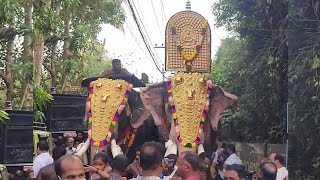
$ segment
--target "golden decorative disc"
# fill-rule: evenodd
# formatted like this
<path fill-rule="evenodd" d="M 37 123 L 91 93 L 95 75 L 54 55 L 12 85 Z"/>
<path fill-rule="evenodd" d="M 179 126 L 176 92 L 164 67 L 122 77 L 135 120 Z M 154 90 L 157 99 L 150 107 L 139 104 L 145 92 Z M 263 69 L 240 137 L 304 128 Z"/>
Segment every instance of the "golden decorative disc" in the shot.
<path fill-rule="evenodd" d="M 121 103 L 124 97 L 126 91 L 129 84 L 123 80 L 114 80 L 102 78 L 96 80 L 95 84 L 93 88 L 93 95 L 91 99 L 92 124 L 92 139 L 99 142 L 105 139 L 110 127 L 111 122 Z"/>
<path fill-rule="evenodd" d="M 198 73 L 177 73 L 172 80 L 172 93 L 174 102 L 176 109 L 177 118 L 180 130 L 180 135 L 184 142 L 194 142 L 197 136 L 199 131 L 199 127 L 202 116 L 203 109 L 205 105 L 206 101 L 207 91 L 207 82 L 204 77 L 204 76 Z"/>

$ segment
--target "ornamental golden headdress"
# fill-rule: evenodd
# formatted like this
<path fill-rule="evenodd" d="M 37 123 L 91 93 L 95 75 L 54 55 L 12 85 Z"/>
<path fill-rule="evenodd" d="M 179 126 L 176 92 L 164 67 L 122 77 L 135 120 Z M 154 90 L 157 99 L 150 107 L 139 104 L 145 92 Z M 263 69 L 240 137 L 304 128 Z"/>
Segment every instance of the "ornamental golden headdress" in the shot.
<path fill-rule="evenodd" d="M 189 1 L 187 4 L 187 10 L 178 13 L 174 15 L 169 19 L 166 29 L 166 71 L 177 71 L 179 72 L 172 77 L 170 77 L 167 83 L 167 87 L 169 94 L 168 98 L 172 112 L 177 139 L 181 146 L 192 148 L 200 146 L 204 123 L 207 118 L 209 105 L 209 98 L 211 93 L 212 87 L 211 81 L 206 79 L 201 73 L 209 73 L 211 68 L 211 35 L 210 28 L 206 19 L 198 13 L 192 11 Z"/>

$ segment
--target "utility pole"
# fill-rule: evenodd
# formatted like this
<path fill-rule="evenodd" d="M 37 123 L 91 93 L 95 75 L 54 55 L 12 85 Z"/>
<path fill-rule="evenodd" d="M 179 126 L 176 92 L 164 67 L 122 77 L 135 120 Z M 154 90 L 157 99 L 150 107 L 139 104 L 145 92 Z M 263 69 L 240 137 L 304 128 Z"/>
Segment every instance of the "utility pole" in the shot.
<path fill-rule="evenodd" d="M 162 78 L 164 82 L 165 80 L 165 75 L 164 64 L 162 64 L 162 70 L 161 74 L 162 72 Z"/>
<path fill-rule="evenodd" d="M 164 64 L 162 64 L 162 67 L 161 72 L 163 81 L 165 81 L 165 75 Z M 161 46 L 158 46 L 156 43 L 154 47 L 156 49 L 164 49 L 165 47 L 163 43 Z"/>

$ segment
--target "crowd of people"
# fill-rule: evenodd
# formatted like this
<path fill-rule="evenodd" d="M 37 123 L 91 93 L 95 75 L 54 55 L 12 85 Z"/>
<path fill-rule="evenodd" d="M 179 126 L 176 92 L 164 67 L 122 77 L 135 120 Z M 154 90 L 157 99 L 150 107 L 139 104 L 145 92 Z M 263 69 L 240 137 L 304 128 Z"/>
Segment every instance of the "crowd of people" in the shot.
<path fill-rule="evenodd" d="M 84 137 L 82 133 L 77 133 L 77 137 L 67 137 L 64 143 L 59 137 L 53 150 L 52 157 L 49 153 L 49 147 L 47 141 L 43 140 L 39 141 L 38 146 L 38 155 L 34 161 L 33 170 L 33 177 L 37 180 L 61 180 L 78 179 L 101 180 L 105 179 L 116 180 L 132 179 L 135 180 L 226 180 L 259 180 L 288 180 L 288 172 L 284 166 L 285 160 L 283 156 L 279 154 L 273 153 L 269 156 L 269 160 L 261 165 L 259 174 L 247 171 L 241 160 L 236 154 L 236 150 L 234 144 L 224 144 L 220 147 L 215 147 L 215 152 L 212 154 L 205 152 L 199 154 L 192 152 L 183 152 L 178 154 L 172 153 L 167 155 L 165 147 L 161 143 L 155 142 L 146 142 L 140 147 L 136 149 L 136 156 L 133 162 L 129 162 L 129 160 L 124 154 L 120 154 L 114 157 L 110 157 L 108 153 L 103 151 L 96 154 L 89 164 L 87 156 L 83 157 L 77 156 L 77 150 L 84 142 Z"/>

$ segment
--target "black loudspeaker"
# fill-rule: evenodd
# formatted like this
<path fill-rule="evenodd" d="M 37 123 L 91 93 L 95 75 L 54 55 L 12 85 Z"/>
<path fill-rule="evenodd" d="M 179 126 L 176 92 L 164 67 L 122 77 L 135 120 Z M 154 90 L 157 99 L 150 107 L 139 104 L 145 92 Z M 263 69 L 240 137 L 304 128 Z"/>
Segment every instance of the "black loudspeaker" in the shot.
<path fill-rule="evenodd" d="M 31 163 L 33 160 L 33 119 L 33 112 L 25 111 L 6 111 L 9 115 L 10 119 L 0 123 L 0 162 L 4 164 L 21 163 Z"/>
<path fill-rule="evenodd" d="M 47 107 L 46 120 L 46 124 L 48 131 L 52 132 L 71 131 L 83 131 L 87 130 L 87 122 L 83 120 L 85 120 L 85 116 L 86 98 L 85 96 L 74 95 L 62 94 L 52 94 L 54 99 Z"/>

